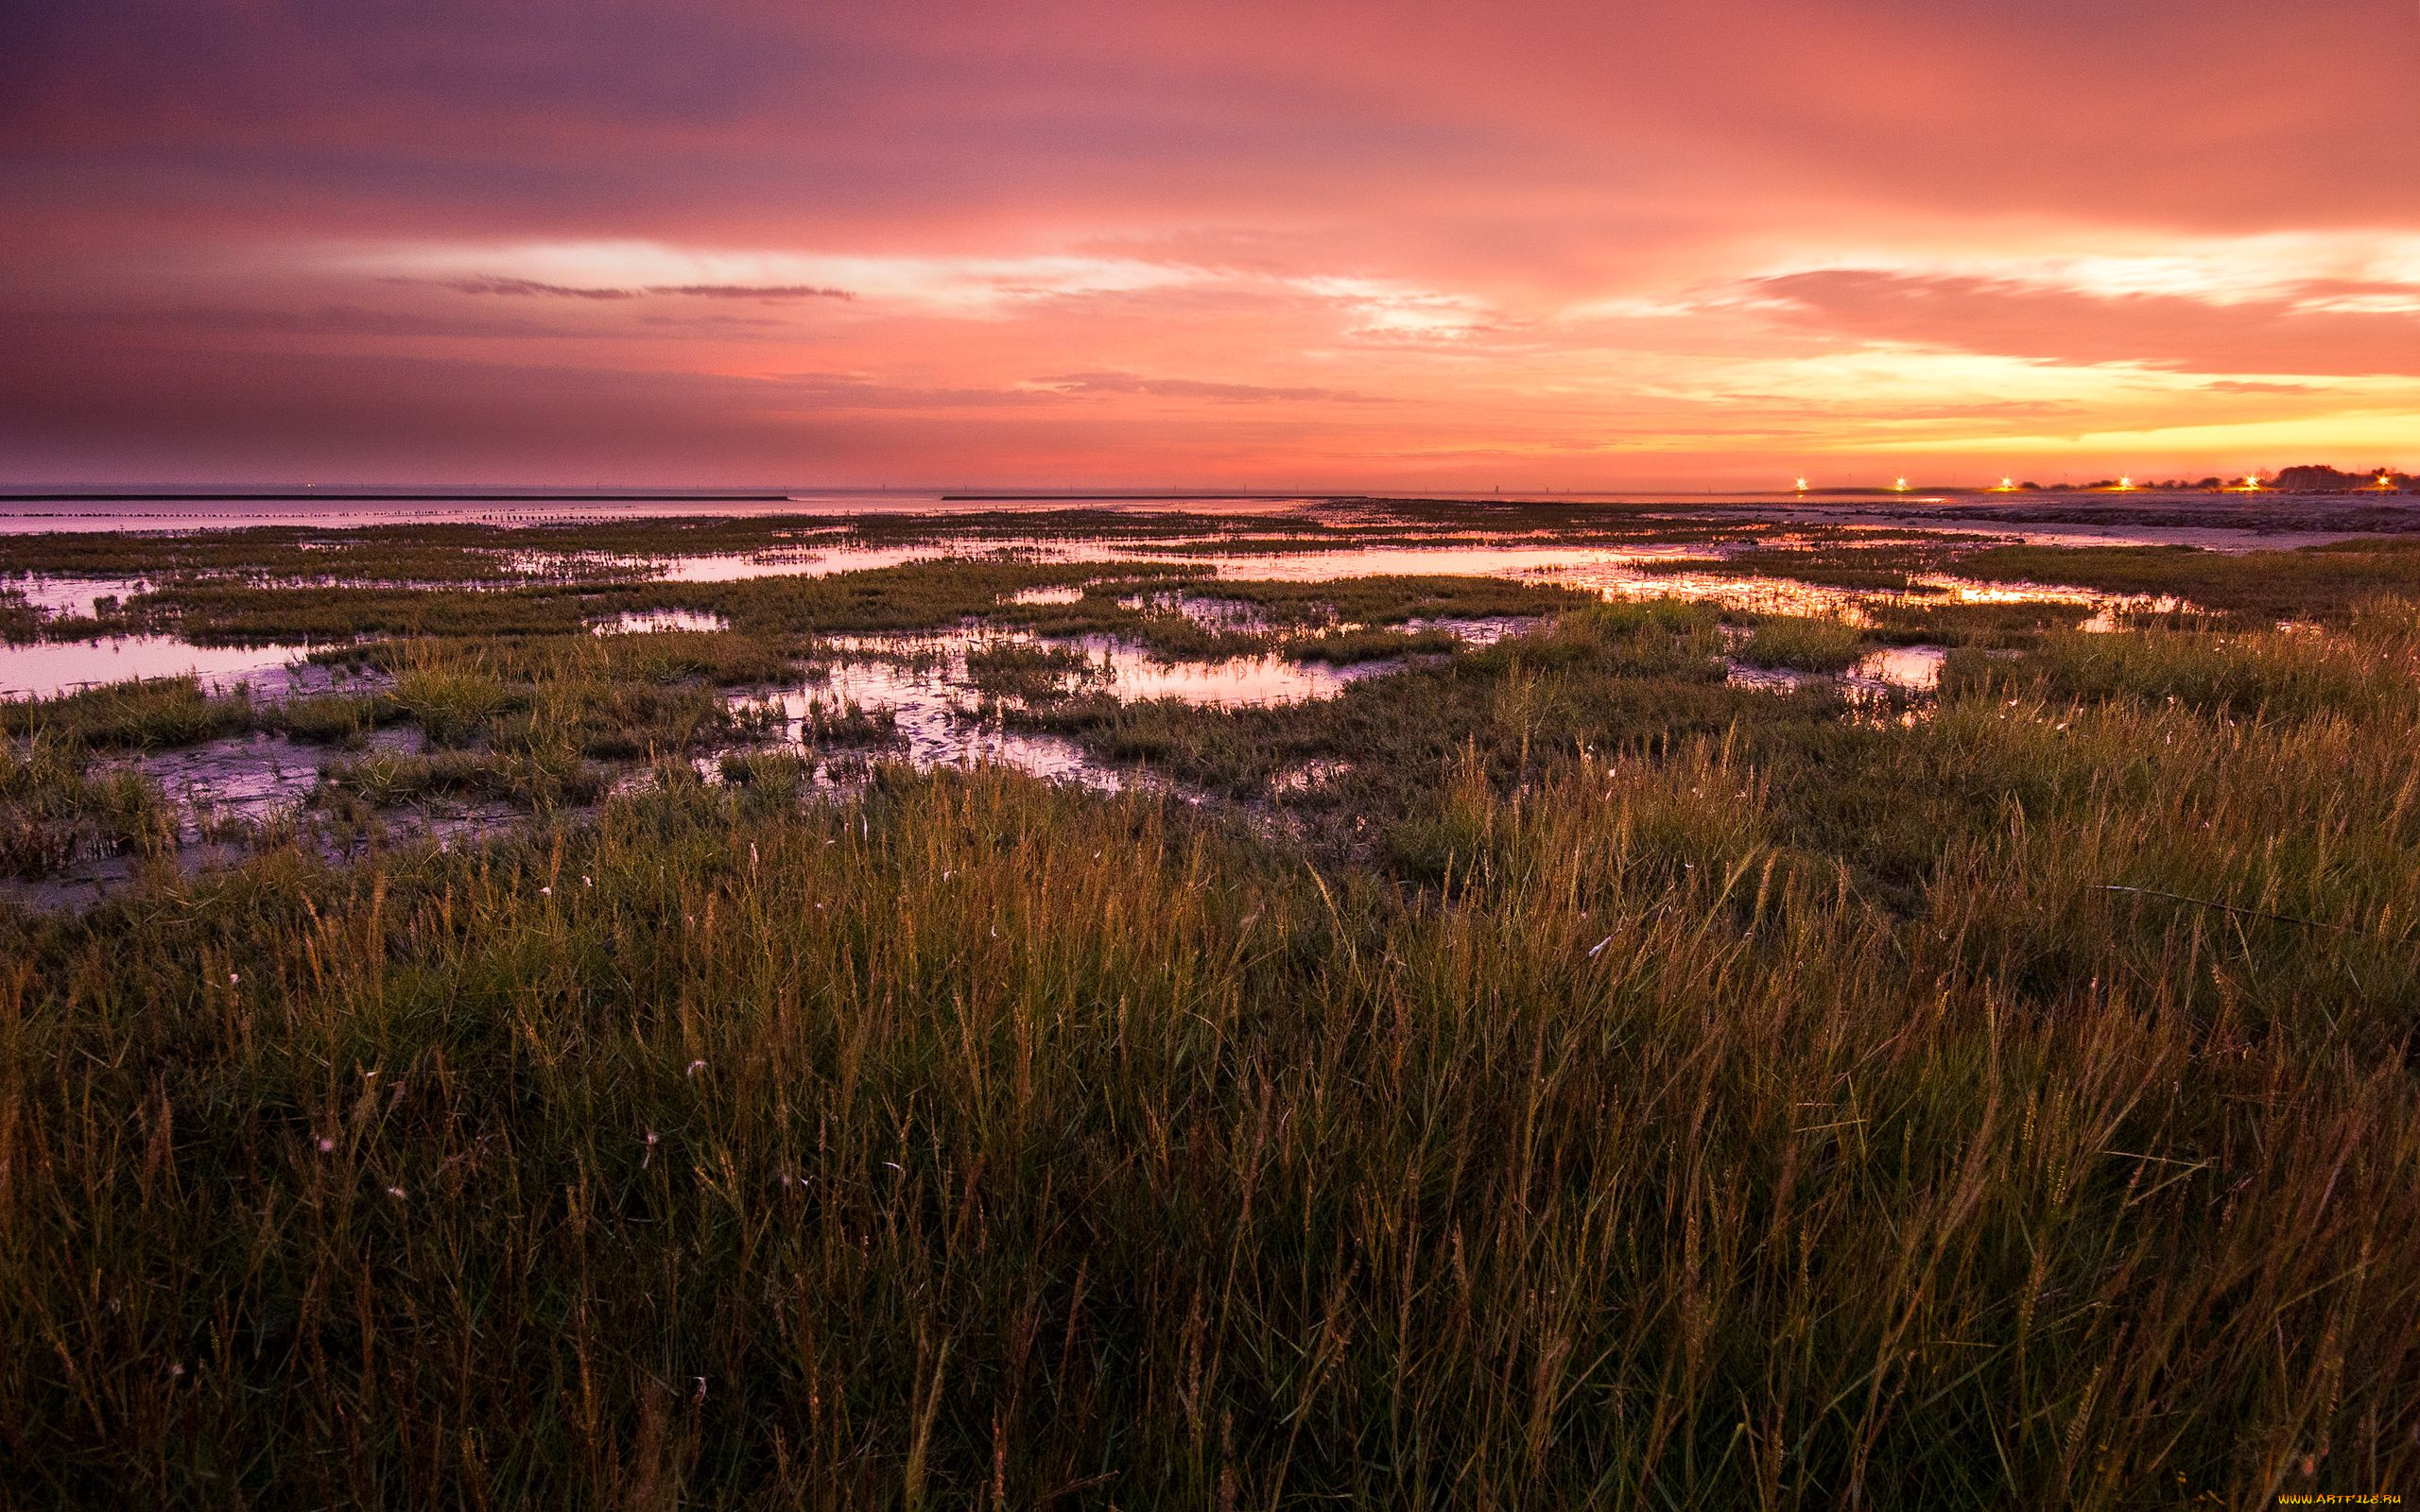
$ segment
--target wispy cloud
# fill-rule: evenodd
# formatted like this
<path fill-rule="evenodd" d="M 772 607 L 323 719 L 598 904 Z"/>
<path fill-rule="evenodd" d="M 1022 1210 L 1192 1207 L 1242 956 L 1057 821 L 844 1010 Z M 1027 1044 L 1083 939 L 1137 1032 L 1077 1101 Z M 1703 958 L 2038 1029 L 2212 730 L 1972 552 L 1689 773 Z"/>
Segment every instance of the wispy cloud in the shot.
<path fill-rule="evenodd" d="M 1878 268 L 1833 268 L 1747 281 L 1757 306 L 1788 323 L 1865 339 L 2081 365 L 2124 364 L 2247 377 L 2385 374 L 2420 377 L 2420 323 L 2400 310 L 2345 306 L 2331 296 L 2292 283 L 2256 296 L 2121 292 L 1978 277 L 1929 276 Z"/>
<path fill-rule="evenodd" d="M 642 291 L 629 288 L 581 287 L 551 284 L 527 279 L 487 276 L 426 281 L 454 292 L 471 295 L 489 295 L 520 298 L 550 298 L 596 301 L 627 301 L 639 298 Z"/>
<path fill-rule="evenodd" d="M 802 284 L 729 284 L 665 285 L 628 287 L 569 285 L 516 277 L 477 275 L 465 277 L 422 280 L 391 278 L 388 282 L 406 283 L 422 282 L 460 294 L 613 301 L 628 301 L 647 297 L 678 297 L 779 301 L 812 299 L 853 300 L 856 295 L 842 288 Z"/>
<path fill-rule="evenodd" d="M 1093 371 L 1035 379 L 1035 386 L 1064 395 L 1132 395 L 1244 404 L 1335 402 L 1356 404 L 1385 403 L 1380 399 L 1356 392 L 1319 387 L 1283 386 L 1144 376 L 1121 371 Z"/>
<path fill-rule="evenodd" d="M 645 292 L 648 294 L 732 300 L 754 300 L 775 301 L 811 299 L 854 300 L 855 294 L 842 288 L 799 284 L 769 285 L 734 284 L 689 284 L 648 287 Z"/>

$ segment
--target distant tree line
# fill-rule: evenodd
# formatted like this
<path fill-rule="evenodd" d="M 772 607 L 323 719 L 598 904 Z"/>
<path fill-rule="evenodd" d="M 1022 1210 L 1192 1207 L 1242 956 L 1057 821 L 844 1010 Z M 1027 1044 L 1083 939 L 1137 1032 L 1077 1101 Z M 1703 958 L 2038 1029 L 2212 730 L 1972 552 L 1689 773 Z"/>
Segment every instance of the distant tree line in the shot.
<path fill-rule="evenodd" d="M 2331 493 L 2363 491 L 2420 491 L 2420 476 L 2382 467 L 2349 472 L 2326 465 L 2307 464 L 2284 468 L 2259 485 L 2263 489 L 2293 493 Z M 2239 487 L 2245 479 L 2212 475 L 2197 479 L 2142 480 L 2105 478 L 2079 485 L 2062 484 L 2044 485 L 2030 480 L 2015 486 L 2022 490 L 2084 490 L 2127 489 L 2154 491 L 2218 490 Z"/>

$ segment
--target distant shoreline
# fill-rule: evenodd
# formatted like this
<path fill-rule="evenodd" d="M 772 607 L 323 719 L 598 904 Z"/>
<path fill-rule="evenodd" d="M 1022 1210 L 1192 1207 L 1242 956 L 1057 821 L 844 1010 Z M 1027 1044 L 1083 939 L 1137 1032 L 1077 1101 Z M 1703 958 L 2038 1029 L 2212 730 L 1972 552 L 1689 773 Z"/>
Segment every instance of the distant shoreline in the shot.
<path fill-rule="evenodd" d="M 793 496 L 785 492 L 712 492 L 672 491 L 605 492 L 283 490 L 0 492 L 0 504 L 335 502 L 426 503 L 501 503 L 789 502 Z"/>

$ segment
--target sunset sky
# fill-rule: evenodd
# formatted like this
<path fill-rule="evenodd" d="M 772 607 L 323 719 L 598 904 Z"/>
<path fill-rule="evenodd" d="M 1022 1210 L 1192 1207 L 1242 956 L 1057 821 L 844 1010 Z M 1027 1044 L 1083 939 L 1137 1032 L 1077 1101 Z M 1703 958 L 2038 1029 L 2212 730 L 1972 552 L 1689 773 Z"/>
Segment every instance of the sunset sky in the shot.
<path fill-rule="evenodd" d="M 2324 462 L 2420 467 L 2420 5 L 2411 0 L 1996 0 L 1379 5 L 466 3 L 0 4 L 0 480 L 1600 489 L 2158 474 Z"/>

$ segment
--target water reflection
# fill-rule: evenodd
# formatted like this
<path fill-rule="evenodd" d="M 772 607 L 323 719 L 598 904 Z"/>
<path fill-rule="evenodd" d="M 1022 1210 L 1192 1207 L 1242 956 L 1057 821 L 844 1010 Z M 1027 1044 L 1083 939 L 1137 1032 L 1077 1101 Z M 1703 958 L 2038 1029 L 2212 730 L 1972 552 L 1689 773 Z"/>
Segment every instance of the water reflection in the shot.
<path fill-rule="evenodd" d="M 1642 572 L 1623 559 L 1561 568 L 1539 576 L 1548 580 L 1597 591 L 1608 598 L 1649 599 L 1667 596 L 1713 603 L 1725 609 L 1760 613 L 1838 618 L 1859 627 L 1870 623 L 1865 607 L 1880 600 L 1922 601 L 1918 594 L 1834 586 L 1711 570 L 1701 572 Z M 1708 558 L 1710 569 L 1720 567 L 1720 558 Z"/>
<path fill-rule="evenodd" d="M 1727 680 L 1735 685 L 1778 691 L 1793 691 L 1813 682 L 1828 679 L 1854 702 L 1894 695 L 1929 693 L 1937 689 L 1947 651 L 1939 645 L 1884 647 L 1865 655 L 1841 674 L 1829 675 L 1727 662 Z"/>
<path fill-rule="evenodd" d="M 24 599 L 30 607 L 55 617 L 90 618 L 96 613 L 100 600 L 120 598 L 147 590 L 147 579 L 55 576 L 27 574 L 9 578 L 0 588 Z"/>
<path fill-rule="evenodd" d="M 974 717 L 962 676 L 952 677 L 947 663 L 851 662 L 833 667 L 825 679 L 814 685 L 734 696 L 734 706 L 752 711 L 775 710 L 781 721 L 780 743 L 792 750 L 812 751 L 820 747 L 812 730 L 818 714 L 852 706 L 890 715 L 895 738 L 873 747 L 873 754 L 908 761 L 921 768 L 991 763 L 1010 765 L 1045 779 L 1072 782 L 1109 791 L 1121 785 L 1116 772 L 1093 763 L 1075 743 L 1051 735 L 1011 730 Z M 828 781 L 838 780 L 828 762 L 820 773 Z"/>
<path fill-rule="evenodd" d="M 1043 677 L 1054 693 L 1095 692 L 1131 702 L 1171 697 L 1198 706 L 1225 708 L 1289 703 L 1334 696 L 1356 679 L 1395 667 L 1394 662 L 1345 666 L 1293 662 L 1273 654 L 1184 662 L 1158 662 L 1144 649 L 1103 636 L 1048 642 L 1024 632 L 973 630 L 929 635 L 869 635 L 838 638 L 825 644 L 840 658 L 798 687 L 732 696 L 735 709 L 774 712 L 786 745 L 802 751 L 816 748 L 815 725 L 849 709 L 891 721 L 890 738 L 876 742 L 873 751 L 925 767 L 994 761 L 1043 777 L 1108 789 L 1122 784 L 1121 773 L 1092 759 L 1075 743 L 1056 736 L 1008 729 L 980 711 L 988 696 L 968 666 L 968 653 L 1019 646 L 1073 652 L 1080 662 Z M 998 701 L 1022 706 L 1027 700 L 1011 696 Z"/>
<path fill-rule="evenodd" d="M 280 693 L 291 684 L 296 662 L 309 648 L 294 644 L 257 646 L 200 646 L 164 635 L 137 635 L 101 639 L 0 645 L 0 697 L 48 697 L 87 686 L 132 679 L 196 676 L 209 692 L 227 692 L 240 681 L 260 692 Z"/>

